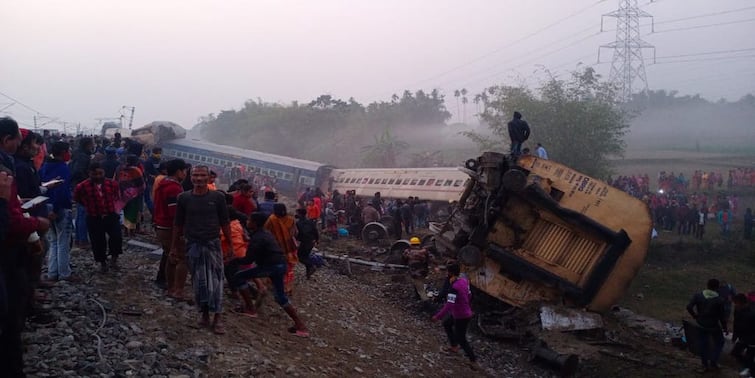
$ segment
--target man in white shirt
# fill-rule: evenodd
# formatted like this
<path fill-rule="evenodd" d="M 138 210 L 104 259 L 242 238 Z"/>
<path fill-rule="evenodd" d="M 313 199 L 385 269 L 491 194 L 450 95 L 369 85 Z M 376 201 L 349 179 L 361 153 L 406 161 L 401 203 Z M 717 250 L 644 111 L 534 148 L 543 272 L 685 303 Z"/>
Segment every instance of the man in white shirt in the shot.
<path fill-rule="evenodd" d="M 548 160 L 548 156 L 547 152 L 541 143 L 537 143 L 536 154 L 539 158 Z"/>

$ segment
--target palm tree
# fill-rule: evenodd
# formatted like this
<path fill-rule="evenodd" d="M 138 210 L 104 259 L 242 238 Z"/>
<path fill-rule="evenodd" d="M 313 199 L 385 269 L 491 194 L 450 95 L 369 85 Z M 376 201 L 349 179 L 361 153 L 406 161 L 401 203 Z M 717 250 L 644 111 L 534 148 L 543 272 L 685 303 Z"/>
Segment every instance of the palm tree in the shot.
<path fill-rule="evenodd" d="M 461 91 L 457 89 L 457 90 L 454 91 L 454 96 L 456 97 L 457 107 L 457 121 L 461 115 L 460 107 L 459 98 L 461 95 Z"/>
<path fill-rule="evenodd" d="M 468 100 L 466 96 L 468 92 L 466 88 L 462 88 L 460 92 L 462 96 L 463 112 L 462 111 L 463 116 L 462 121 L 464 123 L 466 123 L 466 105 L 468 102 Z"/>

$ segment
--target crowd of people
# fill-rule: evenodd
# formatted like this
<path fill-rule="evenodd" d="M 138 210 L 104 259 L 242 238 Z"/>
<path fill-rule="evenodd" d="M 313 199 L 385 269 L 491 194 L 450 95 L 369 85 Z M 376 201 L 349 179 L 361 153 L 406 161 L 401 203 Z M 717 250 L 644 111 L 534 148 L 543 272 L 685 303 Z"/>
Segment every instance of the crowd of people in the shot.
<path fill-rule="evenodd" d="M 159 146 L 147 150 L 139 143 L 116 134 L 112 139 L 96 136 L 40 135 L 22 128 L 11 118 L 0 118 L 0 241 L 4 251 L 0 258 L 0 368 L 12 376 L 23 376 L 21 332 L 27 320 L 45 322 L 52 318 L 37 302 L 42 290 L 60 281 L 80 281 L 80 273 L 72 270 L 70 259 L 72 247 L 90 251 L 101 275 L 119 270 L 124 238 L 153 233 L 164 250 L 156 273 L 155 282 L 170 298 L 196 304 L 200 313 L 199 324 L 217 334 L 225 333 L 222 315 L 224 288 L 236 298 L 233 311 L 254 319 L 268 292 L 292 320 L 291 334 L 306 337 L 309 331 L 290 300 L 294 290 L 294 267 L 300 263 L 306 267 L 306 278 L 311 278 L 323 260 L 312 252 L 324 233 L 334 239 L 352 232 L 358 236 L 364 224 L 392 216 L 397 237 L 427 226 L 430 209 L 428 202 L 413 197 L 403 200 L 383 200 L 378 192 L 369 200 L 361 199 L 354 193 L 323 193 L 320 188 L 306 189 L 300 194 L 294 214 L 278 198 L 271 181 L 258 177 L 238 178 L 224 191 L 218 190 L 215 171 L 205 165 L 192 166 L 181 159 L 163 160 Z M 190 278 L 193 295 L 186 295 L 185 289 Z"/>
<path fill-rule="evenodd" d="M 747 240 L 752 240 L 753 220 L 752 208 L 748 208 L 741 212 L 738 196 L 731 190 L 755 185 L 755 182 L 750 179 L 754 174 L 751 168 L 730 169 L 727 190 L 722 189 L 723 177 L 720 173 L 695 171 L 690 182 L 682 173 L 676 174 L 663 171 L 658 175 L 656 192 L 650 189 L 651 181 L 648 175 L 619 176 L 615 179 L 608 178 L 609 184 L 645 201 L 651 211 L 656 230 L 674 231 L 681 235 L 691 235 L 698 239 L 702 239 L 707 230 L 706 226 L 713 221 L 722 237 L 730 237 L 733 224 L 736 218 L 742 217 L 742 237 Z"/>

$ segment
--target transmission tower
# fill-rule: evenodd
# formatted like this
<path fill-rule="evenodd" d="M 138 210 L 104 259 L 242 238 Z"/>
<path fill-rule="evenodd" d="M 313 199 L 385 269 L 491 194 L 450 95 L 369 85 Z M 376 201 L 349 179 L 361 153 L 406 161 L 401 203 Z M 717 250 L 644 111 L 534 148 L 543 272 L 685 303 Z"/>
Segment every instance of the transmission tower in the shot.
<path fill-rule="evenodd" d="M 619 0 L 619 9 L 603 15 L 601 19 L 601 32 L 603 28 L 603 20 L 607 17 L 617 18 L 616 41 L 599 47 L 598 60 L 600 62 L 600 49 L 609 48 L 614 50 L 612 64 L 609 78 L 617 87 L 620 100 L 626 102 L 630 101 L 637 88 L 643 93 L 647 93 L 648 85 L 642 51 L 644 49 L 653 49 L 653 55 L 655 60 L 655 47 L 641 39 L 640 30 L 640 18 L 653 18 L 650 14 L 640 9 L 637 0 Z"/>

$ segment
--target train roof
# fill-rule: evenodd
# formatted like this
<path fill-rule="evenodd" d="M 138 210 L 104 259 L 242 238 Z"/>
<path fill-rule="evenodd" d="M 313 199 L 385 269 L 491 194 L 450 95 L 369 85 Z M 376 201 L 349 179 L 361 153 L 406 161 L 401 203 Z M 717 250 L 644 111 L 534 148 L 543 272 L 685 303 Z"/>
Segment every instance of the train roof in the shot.
<path fill-rule="evenodd" d="M 165 143 L 164 146 L 174 145 L 186 147 L 198 148 L 207 150 L 220 152 L 245 158 L 273 163 L 305 169 L 313 171 L 317 171 L 321 167 L 325 165 L 322 163 L 267 153 L 231 146 L 218 144 L 198 139 L 175 139 Z"/>
<path fill-rule="evenodd" d="M 363 173 L 367 174 L 376 173 L 404 173 L 417 172 L 440 173 L 450 172 L 464 174 L 456 167 L 434 167 L 432 168 L 352 168 L 334 169 L 333 173 Z"/>

